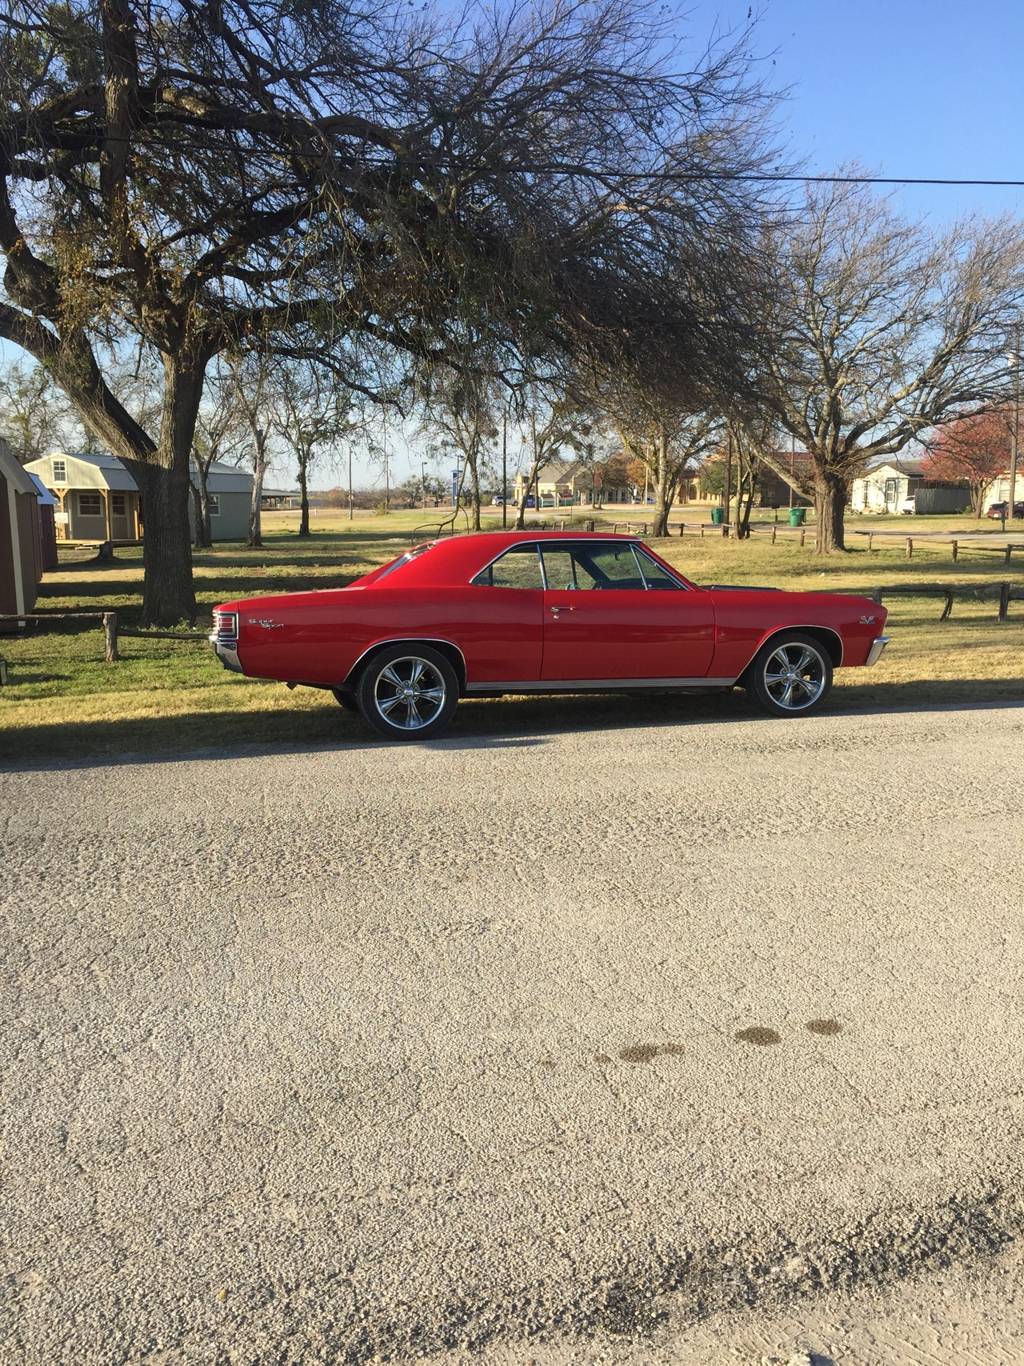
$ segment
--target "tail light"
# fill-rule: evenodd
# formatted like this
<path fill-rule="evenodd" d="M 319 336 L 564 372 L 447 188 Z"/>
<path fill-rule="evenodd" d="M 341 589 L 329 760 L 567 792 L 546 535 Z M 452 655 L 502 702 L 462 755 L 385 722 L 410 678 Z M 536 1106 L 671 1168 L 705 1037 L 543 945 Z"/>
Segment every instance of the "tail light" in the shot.
<path fill-rule="evenodd" d="M 213 635 L 216 640 L 226 643 L 236 644 L 238 636 L 238 612 L 215 610 L 213 614 Z"/>

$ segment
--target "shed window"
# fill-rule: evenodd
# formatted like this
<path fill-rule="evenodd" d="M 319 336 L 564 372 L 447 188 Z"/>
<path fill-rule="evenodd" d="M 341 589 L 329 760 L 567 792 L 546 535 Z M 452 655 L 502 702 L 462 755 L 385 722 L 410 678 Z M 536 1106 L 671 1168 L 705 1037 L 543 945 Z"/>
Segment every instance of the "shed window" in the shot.
<path fill-rule="evenodd" d="M 52 474 L 53 482 L 64 484 L 67 482 L 66 461 L 62 459 L 53 459 L 52 464 Z"/>
<path fill-rule="evenodd" d="M 126 516 L 126 495 L 122 493 L 115 493 L 111 495 L 111 510 L 113 515 L 121 517 Z"/>
<path fill-rule="evenodd" d="M 208 510 L 211 517 L 219 516 L 220 512 L 219 495 L 208 494 Z"/>
<path fill-rule="evenodd" d="M 102 503 L 100 493 L 80 493 L 78 497 L 79 513 L 84 517 L 102 517 Z"/>

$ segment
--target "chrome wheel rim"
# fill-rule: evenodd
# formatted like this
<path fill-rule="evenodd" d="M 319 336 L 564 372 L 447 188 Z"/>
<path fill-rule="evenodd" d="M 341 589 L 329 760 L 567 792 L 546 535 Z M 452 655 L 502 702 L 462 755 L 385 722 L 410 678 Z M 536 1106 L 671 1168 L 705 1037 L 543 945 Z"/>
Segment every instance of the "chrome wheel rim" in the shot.
<path fill-rule="evenodd" d="M 805 710 L 819 700 L 825 688 L 826 666 L 823 658 L 815 648 L 801 642 L 792 642 L 780 646 L 768 657 L 764 669 L 764 681 L 767 692 L 775 703 L 786 710 L 795 712 Z"/>
<path fill-rule="evenodd" d="M 443 678 L 435 666 L 421 657 L 409 656 L 390 661 L 378 674 L 374 686 L 374 704 L 379 715 L 390 725 L 400 730 L 415 731 L 428 727 L 440 714 L 446 701 L 446 686 Z"/>

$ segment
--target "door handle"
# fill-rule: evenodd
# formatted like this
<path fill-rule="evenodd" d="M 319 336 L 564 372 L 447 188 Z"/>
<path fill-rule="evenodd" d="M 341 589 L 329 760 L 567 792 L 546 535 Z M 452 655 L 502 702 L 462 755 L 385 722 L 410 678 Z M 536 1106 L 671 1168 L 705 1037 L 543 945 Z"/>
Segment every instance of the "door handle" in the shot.
<path fill-rule="evenodd" d="M 551 605 L 549 609 L 553 616 L 558 617 L 561 612 L 572 612 L 575 608 L 570 605 Z"/>

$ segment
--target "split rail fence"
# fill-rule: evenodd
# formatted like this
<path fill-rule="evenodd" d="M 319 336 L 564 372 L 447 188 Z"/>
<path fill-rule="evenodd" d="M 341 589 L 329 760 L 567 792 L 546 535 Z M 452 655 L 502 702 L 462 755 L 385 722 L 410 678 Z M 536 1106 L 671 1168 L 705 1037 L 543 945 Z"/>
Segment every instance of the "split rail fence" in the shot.
<path fill-rule="evenodd" d="M 120 661 L 119 640 L 125 637 L 144 639 L 158 639 L 207 643 L 208 634 L 197 631 L 180 631 L 136 628 L 120 625 L 117 610 L 107 610 L 60 613 L 0 615 L 0 627 L 13 626 L 47 627 L 59 622 L 85 623 L 96 622 L 102 630 L 104 638 L 104 662 L 112 663 Z"/>

